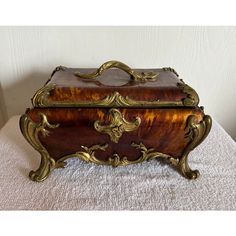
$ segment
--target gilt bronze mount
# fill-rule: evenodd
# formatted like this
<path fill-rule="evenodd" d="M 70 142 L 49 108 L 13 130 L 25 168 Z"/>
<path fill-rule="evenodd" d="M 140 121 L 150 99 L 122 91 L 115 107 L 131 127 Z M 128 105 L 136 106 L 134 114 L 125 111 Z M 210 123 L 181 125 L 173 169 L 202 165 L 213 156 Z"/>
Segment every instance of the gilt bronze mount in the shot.
<path fill-rule="evenodd" d="M 23 134 L 26 139 L 32 146 L 36 150 L 41 154 L 41 162 L 39 168 L 35 171 L 31 171 L 29 175 L 30 178 L 35 181 L 40 182 L 46 179 L 55 168 L 65 167 L 66 163 L 65 160 L 69 158 L 76 157 L 81 159 L 87 162 L 91 162 L 97 164 L 110 165 L 114 167 L 138 163 L 158 158 L 163 158 L 167 160 L 180 171 L 182 175 L 189 179 L 195 179 L 199 176 L 199 172 L 196 170 L 191 170 L 188 164 L 188 154 L 205 139 L 209 132 L 210 131 L 212 122 L 210 116 L 205 115 L 202 121 L 198 122 L 194 115 L 190 115 L 187 120 L 186 133 L 185 137 L 189 140 L 188 144 L 180 157 L 174 157 L 167 154 L 158 152 L 153 148 L 147 148 L 142 142 L 138 143 L 132 142 L 131 146 L 141 151 L 141 154 L 139 158 L 133 161 L 128 160 L 126 156 L 120 158 L 119 154 L 115 153 L 106 161 L 99 160 L 95 154 L 96 150 L 100 150 L 105 151 L 109 144 L 96 144 L 90 147 L 80 146 L 84 150 L 61 157 L 57 162 L 53 157 L 51 157 L 46 149 L 39 140 L 39 134 L 41 133 L 44 137 L 50 135 L 51 132 L 59 126 L 59 124 L 49 124 L 46 114 L 40 113 L 41 122 L 37 123 L 33 122 L 26 114 L 22 115 L 20 119 L 20 127 Z"/>
<path fill-rule="evenodd" d="M 50 101 L 49 96 L 51 91 L 55 90 L 56 85 L 51 83 L 43 87 L 36 92 L 32 99 L 32 103 L 34 107 L 109 107 L 107 106 L 119 108 L 120 107 L 182 107 L 184 106 L 189 107 L 193 107 L 198 105 L 199 99 L 198 95 L 194 89 L 193 89 L 182 81 L 178 83 L 177 82 L 177 86 L 181 88 L 183 92 L 187 96 L 181 101 L 164 101 L 160 100 L 146 101 L 135 100 L 127 96 L 123 96 L 118 92 L 116 91 L 111 94 L 104 97 L 103 99 L 94 101 L 78 101 L 74 102 L 66 101 Z"/>
<path fill-rule="evenodd" d="M 138 128 L 141 123 L 141 119 L 138 117 L 136 117 L 134 121 L 130 122 L 126 120 L 119 110 L 113 108 L 109 110 L 109 112 L 111 116 L 111 123 L 108 125 L 103 125 L 102 126 L 101 121 L 95 121 L 94 126 L 94 127 L 97 131 L 101 133 L 105 133 L 109 135 L 112 142 L 118 143 L 119 140 L 124 132 L 130 132 L 135 130 L 138 129 Z"/>

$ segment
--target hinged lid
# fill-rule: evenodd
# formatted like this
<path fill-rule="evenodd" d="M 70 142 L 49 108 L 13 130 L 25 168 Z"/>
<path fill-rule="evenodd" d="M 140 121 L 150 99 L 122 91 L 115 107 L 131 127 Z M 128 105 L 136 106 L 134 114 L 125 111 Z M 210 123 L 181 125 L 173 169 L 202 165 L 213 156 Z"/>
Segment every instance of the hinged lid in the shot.
<path fill-rule="evenodd" d="M 38 90 L 32 99 L 33 106 L 36 107 L 169 107 L 182 106 L 192 107 L 197 106 L 199 101 L 197 93 L 180 79 L 174 69 L 169 68 L 155 69 L 137 69 L 133 70 L 123 63 L 115 61 L 110 61 L 105 63 L 97 69 L 78 69 L 68 68 L 60 66 L 55 69 L 45 86 Z"/>

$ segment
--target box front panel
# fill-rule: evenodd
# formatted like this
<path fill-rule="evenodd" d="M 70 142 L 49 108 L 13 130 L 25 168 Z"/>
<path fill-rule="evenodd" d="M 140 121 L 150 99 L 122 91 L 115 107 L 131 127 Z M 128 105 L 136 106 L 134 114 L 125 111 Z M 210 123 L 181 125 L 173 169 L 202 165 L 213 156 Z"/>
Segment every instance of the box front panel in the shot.
<path fill-rule="evenodd" d="M 186 108 L 180 109 L 114 109 L 72 108 L 35 108 L 27 111 L 27 115 L 37 124 L 40 120 L 40 113 L 46 114 L 47 119 L 50 124 L 59 125 L 57 128 L 49 129 L 49 135 L 44 137 L 42 134 L 39 134 L 40 141 L 47 150 L 51 157 L 57 160 L 66 155 L 70 155 L 81 151 L 94 145 L 106 145 L 106 149 L 97 148 L 96 153 L 96 158 L 107 162 L 112 155 L 117 154 L 121 157 L 127 157 L 128 160 L 135 160 L 139 158 L 141 150 L 134 145 L 142 143 L 147 148 L 153 148 L 158 152 L 169 155 L 176 158 L 180 157 L 184 149 L 190 141 L 190 138 L 185 135 L 188 133 L 187 120 L 190 115 L 194 115 L 199 123 L 203 119 L 204 113 L 200 108 L 190 109 Z"/>

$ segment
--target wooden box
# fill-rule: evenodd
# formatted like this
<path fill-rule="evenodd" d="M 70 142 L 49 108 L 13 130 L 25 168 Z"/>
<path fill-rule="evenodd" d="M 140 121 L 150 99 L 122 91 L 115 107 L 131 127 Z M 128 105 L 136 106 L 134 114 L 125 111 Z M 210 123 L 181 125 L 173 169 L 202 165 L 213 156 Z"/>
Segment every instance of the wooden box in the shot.
<path fill-rule="evenodd" d="M 38 170 L 29 172 L 30 178 L 35 181 L 43 181 L 56 168 L 64 167 L 66 164 L 65 160 L 72 157 L 78 157 L 87 162 L 109 165 L 115 167 L 138 163 L 157 158 L 164 158 L 178 169 L 183 176 L 190 179 L 196 179 L 199 175 L 198 170 L 191 170 L 188 164 L 188 154 L 205 139 L 211 128 L 211 117 L 204 114 L 203 107 L 198 107 L 199 97 L 195 91 L 181 80 L 175 70 L 170 68 L 154 69 L 132 69 L 119 61 L 108 61 L 97 69 L 73 69 L 60 66 L 55 69 L 46 84 L 38 90 L 32 99 L 33 109 L 27 109 L 25 114 L 21 116 L 20 121 L 21 132 L 29 143 L 41 154 L 41 162 Z"/>

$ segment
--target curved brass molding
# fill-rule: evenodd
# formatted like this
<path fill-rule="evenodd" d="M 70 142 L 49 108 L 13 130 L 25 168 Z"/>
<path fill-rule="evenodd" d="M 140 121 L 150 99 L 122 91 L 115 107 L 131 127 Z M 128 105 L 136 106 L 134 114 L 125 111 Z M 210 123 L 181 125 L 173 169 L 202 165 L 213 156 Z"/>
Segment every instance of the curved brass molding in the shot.
<path fill-rule="evenodd" d="M 45 86 L 46 86 L 53 76 L 57 71 L 64 71 L 68 68 L 64 66 L 59 65 L 61 66 L 57 66 L 53 71 L 51 74 L 51 75 L 48 79 L 44 85 Z"/>
<path fill-rule="evenodd" d="M 79 71 L 75 72 L 75 75 L 81 78 L 88 79 L 93 79 L 101 75 L 104 71 L 109 69 L 112 68 L 116 68 L 120 69 L 124 71 L 130 75 L 132 80 L 140 82 L 153 81 L 154 81 L 157 79 L 158 73 L 150 72 L 143 72 L 140 74 L 130 68 L 130 67 L 123 63 L 118 61 L 108 61 L 103 64 L 94 72 L 90 74 L 81 74 Z"/>
<path fill-rule="evenodd" d="M 168 71 L 172 72 L 178 77 L 179 77 L 178 73 L 175 71 L 176 70 L 170 67 L 163 67 L 162 70 L 164 71 Z"/>
<path fill-rule="evenodd" d="M 41 121 L 38 123 L 33 122 L 26 114 L 22 115 L 20 119 L 20 125 L 21 131 L 26 140 L 31 144 L 34 149 L 38 151 L 41 155 L 41 160 L 40 167 L 35 171 L 30 171 L 29 176 L 32 180 L 40 182 L 47 178 L 50 173 L 56 166 L 55 159 L 51 158 L 44 146 L 43 146 L 39 140 L 38 134 L 41 133 L 44 137 L 48 136 L 50 132 L 46 128 L 54 129 L 58 127 L 60 125 L 52 125 L 48 123 L 46 115 L 42 113 L 40 113 Z"/>
<path fill-rule="evenodd" d="M 60 71 L 64 71 L 68 68 L 64 66 L 59 65 L 61 66 L 57 66 L 53 71 L 50 77 L 51 78 L 56 72 Z"/>
<path fill-rule="evenodd" d="M 182 102 L 184 106 L 197 106 L 199 103 L 199 97 L 196 91 L 188 85 L 186 84 L 185 83 L 182 79 L 179 80 L 182 82 L 178 83 L 177 82 L 177 86 L 181 88 L 184 94 L 185 93 L 187 95 L 186 98 L 183 99 Z"/>
<path fill-rule="evenodd" d="M 108 144 L 100 145 L 94 145 L 90 147 L 80 146 L 85 150 L 83 151 L 79 151 L 74 154 L 62 157 L 58 162 L 58 166 L 59 165 L 64 167 L 66 163 L 64 161 L 69 158 L 74 157 L 76 157 L 88 162 L 101 165 L 110 165 L 114 167 L 122 166 L 126 166 L 131 164 L 135 164 L 154 159 L 159 158 L 165 158 L 165 159 L 170 161 L 173 165 L 177 165 L 178 161 L 179 160 L 169 155 L 161 153 L 156 151 L 152 148 L 146 148 L 144 144 L 143 143 L 137 144 L 133 142 L 131 145 L 133 147 L 140 151 L 141 153 L 140 157 L 137 159 L 132 161 L 128 160 L 126 156 L 120 157 L 117 153 L 113 154 L 109 159 L 108 157 L 108 161 L 103 161 L 96 158 L 95 153 L 96 150 L 100 150 L 105 151 L 108 146 Z"/>
<path fill-rule="evenodd" d="M 118 143 L 119 140 L 124 132 L 130 132 L 136 130 L 137 130 L 141 123 L 141 119 L 138 117 L 136 117 L 134 121 L 130 122 L 126 120 L 119 110 L 113 108 L 109 110 L 109 111 L 111 118 L 111 123 L 108 125 L 102 125 L 100 120 L 99 122 L 98 120 L 94 122 L 94 127 L 98 132 L 107 134 L 109 135 L 112 142 Z"/>
<path fill-rule="evenodd" d="M 48 101 L 48 96 L 50 95 L 50 91 L 51 91 L 57 86 L 54 84 L 50 84 L 50 83 L 45 86 L 44 86 L 37 91 L 31 100 L 32 102 L 33 107 L 49 107 L 53 105 Z"/>
<path fill-rule="evenodd" d="M 151 107 L 175 107 L 192 106 L 196 106 L 193 104 L 198 104 L 193 100 L 189 98 L 193 95 L 188 95 L 189 97 L 181 101 L 161 101 L 157 100 L 151 101 L 140 101 L 134 100 L 126 96 L 122 96 L 119 92 L 115 92 L 110 95 L 107 95 L 104 99 L 96 101 L 78 101 L 74 102 L 70 101 L 53 101 L 48 100 L 48 96 L 50 95 L 50 91 L 54 89 L 57 86 L 54 84 L 49 84 L 39 89 L 35 94 L 32 99 L 32 105 L 35 107 Z M 186 94 L 188 91 L 192 91 L 190 88 L 187 92 L 187 87 L 180 83 L 179 83 L 182 87 Z"/>
<path fill-rule="evenodd" d="M 197 120 L 196 116 L 192 115 L 191 114 L 188 118 L 187 123 L 187 132 L 185 136 L 186 138 L 190 139 L 189 143 L 188 144 L 184 150 L 177 166 L 183 175 L 187 178 L 192 179 L 196 179 L 199 175 L 199 171 L 197 170 L 191 170 L 188 164 L 188 154 L 196 147 L 206 138 L 210 131 L 212 124 L 212 120 L 210 116 L 206 115 L 204 116 L 202 121 L 198 123 Z"/>
<path fill-rule="evenodd" d="M 137 163 L 139 163 L 145 161 L 149 161 L 153 159 L 159 158 L 163 158 L 169 161 L 170 161 L 171 164 L 176 165 L 177 165 L 178 161 L 178 159 L 171 156 L 170 155 L 155 151 L 155 149 L 153 148 L 147 148 L 141 141 L 140 144 L 133 143 L 130 145 L 141 151 L 141 155 L 140 158 L 134 161 L 132 161 L 132 164 Z"/>

